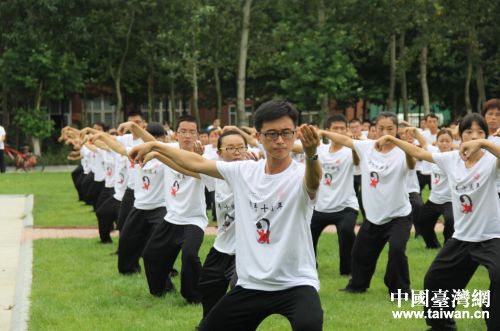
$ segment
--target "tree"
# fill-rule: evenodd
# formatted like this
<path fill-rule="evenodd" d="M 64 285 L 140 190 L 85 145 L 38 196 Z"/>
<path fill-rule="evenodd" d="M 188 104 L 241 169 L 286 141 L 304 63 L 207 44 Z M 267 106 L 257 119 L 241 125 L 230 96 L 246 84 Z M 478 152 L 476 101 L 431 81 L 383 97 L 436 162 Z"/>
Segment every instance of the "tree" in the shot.
<path fill-rule="evenodd" d="M 246 69 L 247 63 L 248 43 L 250 27 L 250 16 L 251 12 L 252 0 L 243 0 L 242 13 L 242 25 L 241 32 L 240 51 L 238 68 L 237 89 L 237 121 L 239 126 L 245 125 L 244 120 L 246 115 L 245 112 L 245 91 Z"/>

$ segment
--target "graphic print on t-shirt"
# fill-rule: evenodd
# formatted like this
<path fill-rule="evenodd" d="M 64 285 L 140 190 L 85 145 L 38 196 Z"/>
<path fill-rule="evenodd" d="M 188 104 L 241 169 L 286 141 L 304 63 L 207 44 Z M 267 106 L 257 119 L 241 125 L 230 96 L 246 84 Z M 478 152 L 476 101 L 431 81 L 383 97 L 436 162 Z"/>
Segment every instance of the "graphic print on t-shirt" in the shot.
<path fill-rule="evenodd" d="M 438 173 L 434 173 L 434 178 L 433 185 L 438 185 L 440 181 L 441 177 L 442 176 Z"/>
<path fill-rule="evenodd" d="M 472 199 L 468 196 L 468 195 L 464 194 L 460 196 L 460 200 L 462 208 L 462 212 L 465 214 L 472 213 L 473 211 L 472 207 L 473 207 Z"/>
<path fill-rule="evenodd" d="M 118 183 L 121 184 L 123 184 L 125 180 L 124 175 L 124 174 L 120 172 L 119 175 L 119 179 Z"/>
<path fill-rule="evenodd" d="M 108 177 L 111 177 L 113 175 L 113 171 L 111 167 L 108 166 L 106 169 L 106 173 Z"/>
<path fill-rule="evenodd" d="M 268 219 L 264 218 L 261 218 L 256 224 L 256 229 L 257 239 L 258 243 L 263 244 L 270 244 L 270 223 Z"/>
<path fill-rule="evenodd" d="M 171 192 L 170 192 L 173 197 L 175 197 L 180 187 L 179 183 L 176 179 L 172 185 L 171 190 Z"/>
<path fill-rule="evenodd" d="M 222 226 L 222 231 L 226 232 L 227 230 L 234 221 L 234 217 L 230 216 L 229 214 L 225 214 L 224 218 L 224 222 Z"/>
<path fill-rule="evenodd" d="M 373 171 L 371 172 L 370 173 L 370 186 L 374 188 L 376 188 L 379 182 L 379 174 L 377 172 Z"/>
<path fill-rule="evenodd" d="M 150 185 L 150 181 L 149 177 L 145 176 L 143 176 L 142 179 L 143 185 L 143 189 L 148 190 L 149 190 Z"/>
<path fill-rule="evenodd" d="M 328 173 L 325 173 L 324 178 L 324 185 L 329 186 L 331 186 L 333 177 L 332 178 L 332 174 Z"/>

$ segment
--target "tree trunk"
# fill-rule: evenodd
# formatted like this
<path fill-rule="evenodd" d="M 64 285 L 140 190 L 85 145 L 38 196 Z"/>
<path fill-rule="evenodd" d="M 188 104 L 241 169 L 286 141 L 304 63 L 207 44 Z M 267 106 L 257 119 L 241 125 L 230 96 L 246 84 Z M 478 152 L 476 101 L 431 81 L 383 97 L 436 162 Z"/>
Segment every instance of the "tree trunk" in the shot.
<path fill-rule="evenodd" d="M 216 118 L 221 119 L 222 115 L 222 97 L 220 80 L 219 73 L 219 67 L 217 62 L 215 62 L 214 67 L 215 88 L 216 90 L 216 107 L 217 105 L 216 112 Z"/>
<path fill-rule="evenodd" d="M 171 77 L 170 82 L 170 113 L 171 117 L 170 122 L 170 128 L 175 131 L 176 125 L 176 117 L 175 98 L 175 82 L 173 77 Z"/>
<path fill-rule="evenodd" d="M 429 46 L 425 45 L 424 46 L 421 50 L 420 57 L 420 79 L 422 94 L 422 101 L 424 109 L 424 115 L 426 115 L 430 113 L 430 106 L 429 93 L 427 79 L 427 63 L 428 51 L 428 47 Z"/>
<path fill-rule="evenodd" d="M 40 139 L 35 137 L 31 137 L 33 148 L 33 153 L 38 156 L 41 156 L 41 143 Z"/>
<path fill-rule="evenodd" d="M 123 107 L 122 93 L 121 90 L 121 79 L 118 75 L 114 81 L 115 83 L 115 92 L 117 100 L 117 107 L 115 111 L 116 115 L 115 119 L 118 123 L 122 121 L 122 119 L 120 116 L 122 107 Z"/>
<path fill-rule="evenodd" d="M 484 76 L 482 64 L 480 60 L 479 61 L 476 70 L 476 82 L 478 95 L 477 108 L 477 112 L 481 112 L 483 104 L 486 100 L 486 96 L 484 80 Z"/>
<path fill-rule="evenodd" d="M 250 27 L 250 16 L 252 0 L 244 0 L 243 11 L 243 19 L 241 36 L 240 49 L 238 72 L 237 85 L 237 120 L 238 126 L 242 126 L 248 124 L 243 121 L 246 119 L 245 106 L 245 93 L 246 71 L 247 60 L 248 44 L 249 33 Z"/>
<path fill-rule="evenodd" d="M 40 109 L 42 100 L 43 88 L 43 83 L 44 82 L 40 81 L 38 87 L 35 97 L 35 108 L 36 110 Z"/>
<path fill-rule="evenodd" d="M 396 65 L 397 67 L 396 60 L 396 36 L 392 34 L 389 49 L 390 47 L 390 79 L 389 94 L 387 102 L 387 105 L 388 111 L 392 111 L 393 104 L 394 100 L 396 81 Z"/>
<path fill-rule="evenodd" d="M 153 122 L 154 120 L 154 76 L 152 65 L 148 76 L 148 121 Z"/>
<path fill-rule="evenodd" d="M 197 61 L 196 56 L 193 60 L 192 70 L 193 90 L 193 111 L 197 122 L 197 126 L 199 130 L 201 127 L 199 110 L 198 105 L 198 92 L 197 71 Z"/>
<path fill-rule="evenodd" d="M 403 109 L 404 119 L 406 121 L 408 121 L 408 104 L 407 85 L 406 68 L 402 67 L 400 67 L 400 84 Z M 399 42 L 400 54 L 400 59 L 405 59 L 406 54 L 405 41 L 405 35 L 403 32 L 400 36 Z"/>
<path fill-rule="evenodd" d="M 6 131 L 9 132 L 10 120 L 9 116 L 8 103 L 8 90 L 7 85 L 5 82 L 2 86 L 1 97 L 2 121 L 3 125 Z"/>
<path fill-rule="evenodd" d="M 470 84 L 472 76 L 472 50 L 470 44 L 467 51 L 467 60 L 466 77 L 464 93 L 465 99 L 465 106 L 467 113 L 471 113 L 472 112 L 472 108 L 470 98 Z"/>

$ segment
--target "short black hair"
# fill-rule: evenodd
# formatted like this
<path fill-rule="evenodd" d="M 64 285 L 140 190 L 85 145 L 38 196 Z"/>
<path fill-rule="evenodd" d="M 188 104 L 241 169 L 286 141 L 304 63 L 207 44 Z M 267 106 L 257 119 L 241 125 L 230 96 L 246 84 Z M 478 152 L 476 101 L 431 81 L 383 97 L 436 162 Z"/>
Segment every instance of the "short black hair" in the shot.
<path fill-rule="evenodd" d="M 243 140 L 246 147 L 247 143 L 247 142 L 245 138 L 242 134 L 237 131 L 233 130 L 229 130 L 220 135 L 217 142 L 217 149 L 219 150 L 221 147 L 223 138 L 227 136 L 233 135 L 237 135 L 241 137 Z"/>
<path fill-rule="evenodd" d="M 488 111 L 492 109 L 499 109 L 500 111 L 500 99 L 496 98 L 495 98 L 487 100 L 483 105 L 482 114 L 484 117 Z"/>
<path fill-rule="evenodd" d="M 166 135 L 166 133 L 164 127 L 159 123 L 149 123 L 146 128 L 146 131 L 150 134 L 156 138 L 162 137 Z"/>
<path fill-rule="evenodd" d="M 387 111 L 383 111 L 378 114 L 375 119 L 375 125 L 377 124 L 380 119 L 386 118 L 390 118 L 397 127 L 399 123 L 397 116 L 395 113 Z"/>
<path fill-rule="evenodd" d="M 439 118 L 436 114 L 432 113 L 430 113 L 425 116 L 425 120 L 428 120 L 429 118 L 433 118 L 438 120 L 439 122 Z"/>
<path fill-rule="evenodd" d="M 340 114 L 334 114 L 327 119 L 325 123 L 325 129 L 329 129 L 332 123 L 335 122 L 341 122 L 345 123 L 346 127 L 347 127 L 348 122 L 346 117 L 344 115 Z"/>
<path fill-rule="evenodd" d="M 461 139 L 464 131 L 469 129 L 473 126 L 472 125 L 474 122 L 478 124 L 485 133 L 486 137 L 490 136 L 489 135 L 489 132 L 487 124 L 483 116 L 478 113 L 470 113 L 465 116 L 460 122 L 459 127 L 459 134 Z"/>
<path fill-rule="evenodd" d="M 107 132 L 109 130 L 109 126 L 107 125 L 103 122 L 96 122 L 92 125 L 96 125 L 99 126 L 104 130 L 102 131 Z"/>
<path fill-rule="evenodd" d="M 259 106 L 255 113 L 254 125 L 257 131 L 260 132 L 262 128 L 264 122 L 272 121 L 284 117 L 289 117 L 293 122 L 296 126 L 298 116 L 298 112 L 293 104 L 289 102 L 281 100 L 272 100 L 264 103 Z"/>
<path fill-rule="evenodd" d="M 361 124 L 361 120 L 358 118 L 354 118 L 350 120 L 349 123 L 349 124 L 353 123 L 357 123 L 356 122 Z"/>
<path fill-rule="evenodd" d="M 191 122 L 196 124 L 197 128 L 198 128 L 197 122 L 195 117 L 191 115 L 183 115 L 177 120 L 176 131 L 178 130 L 181 122 Z"/>
<path fill-rule="evenodd" d="M 140 116 L 143 120 L 144 118 L 144 116 L 142 112 L 138 110 L 132 110 L 127 113 L 127 118 L 129 117 L 136 116 Z"/>

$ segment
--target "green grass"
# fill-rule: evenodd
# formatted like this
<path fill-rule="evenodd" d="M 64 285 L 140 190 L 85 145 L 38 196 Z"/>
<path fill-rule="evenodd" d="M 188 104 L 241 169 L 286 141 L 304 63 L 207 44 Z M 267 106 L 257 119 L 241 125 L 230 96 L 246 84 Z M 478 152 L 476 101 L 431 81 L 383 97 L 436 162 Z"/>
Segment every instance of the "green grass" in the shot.
<path fill-rule="evenodd" d="M 44 227 L 79 226 L 97 226 L 97 220 L 90 206 L 83 205 L 83 202 L 79 202 L 76 190 L 73 185 L 70 173 L 8 173 L 0 176 L 0 194 L 34 194 L 34 225 Z"/>
<path fill-rule="evenodd" d="M 146 280 L 144 274 L 133 276 L 120 276 L 116 269 L 116 255 L 111 255 L 116 249 L 116 245 L 99 245 L 96 239 L 60 239 L 56 240 L 37 240 L 34 244 L 34 270 L 31 313 L 29 325 L 32 330 L 193 330 L 201 316 L 201 306 L 187 305 L 178 292 L 159 299 L 151 297 L 148 293 Z M 390 302 L 383 278 L 387 261 L 387 247 L 382 254 L 369 291 L 364 294 L 346 294 L 337 290 L 346 286 L 348 278 L 339 277 L 337 235 L 324 233 L 319 242 L 319 272 L 321 283 L 320 295 L 324 312 L 324 330 L 425 330 L 425 321 L 416 319 L 394 320 L 390 311 L 398 309 L 396 304 Z M 421 290 L 423 286 L 423 277 L 437 251 L 426 250 L 422 241 L 411 238 L 408 245 L 408 252 L 413 289 Z M 258 330 L 290 330 L 289 323 L 285 318 L 273 315 L 262 323 Z M 480 267 L 467 288 L 486 290 L 490 283 L 485 269 Z M 485 330 L 484 320 L 457 320 L 459 330 Z M 204 258 L 213 242 L 213 236 L 206 236 L 199 256 Z M 410 303 L 405 303 L 401 310 L 411 310 Z M 175 286 L 179 290 L 179 277 L 174 277 Z"/>

